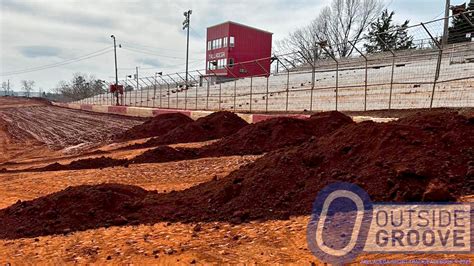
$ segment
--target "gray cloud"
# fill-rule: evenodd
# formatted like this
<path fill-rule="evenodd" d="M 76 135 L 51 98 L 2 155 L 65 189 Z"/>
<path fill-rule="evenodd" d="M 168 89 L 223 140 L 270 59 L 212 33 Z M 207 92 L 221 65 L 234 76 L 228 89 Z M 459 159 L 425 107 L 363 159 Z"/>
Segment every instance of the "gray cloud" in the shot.
<path fill-rule="evenodd" d="M 243 0 L 239 1 L 223 0 L 193 0 L 143 0 L 139 1 L 125 0 L 70 0 L 66 1 L 58 0 L 0 0 L 0 67 L 2 72 L 14 71 L 51 64 L 78 57 L 112 46 L 111 34 L 115 34 L 118 43 L 133 50 L 117 49 L 119 78 L 135 71 L 136 66 L 141 67 L 140 75 L 151 75 L 158 70 L 168 73 L 185 71 L 186 32 L 182 30 L 183 12 L 192 8 L 190 46 L 190 69 L 204 69 L 206 27 L 225 21 L 231 20 L 273 32 L 273 40 L 277 41 L 284 38 L 292 31 L 309 23 L 330 0 Z M 59 80 L 69 80 L 74 72 L 93 74 L 101 79 L 109 79 L 115 75 L 113 51 L 59 67 L 18 75 L 2 76 L 0 81 L 8 79 L 14 84 L 18 84 L 23 79 L 34 79 L 37 85 L 46 89 L 53 88 Z M 444 6 L 444 0 L 382 0 L 386 3 L 392 3 L 387 8 L 396 10 L 396 20 L 402 20 L 409 18 L 414 23 L 429 19 L 439 14 Z M 462 0 L 451 0 L 456 3 Z"/>
<path fill-rule="evenodd" d="M 61 49 L 56 47 L 48 46 L 42 46 L 38 45 L 36 46 L 27 46 L 19 47 L 19 51 L 23 56 L 31 58 L 40 57 L 56 57 L 61 53 Z"/>
<path fill-rule="evenodd" d="M 162 62 L 161 64 L 160 60 L 152 58 L 142 58 L 136 61 L 138 62 L 138 63 L 158 68 L 162 66 Z"/>

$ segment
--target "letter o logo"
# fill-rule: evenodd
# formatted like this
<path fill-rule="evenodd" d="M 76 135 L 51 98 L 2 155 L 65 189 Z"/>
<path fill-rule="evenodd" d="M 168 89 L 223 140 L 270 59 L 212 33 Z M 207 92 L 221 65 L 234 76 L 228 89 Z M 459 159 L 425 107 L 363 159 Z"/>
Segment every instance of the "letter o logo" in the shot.
<path fill-rule="evenodd" d="M 328 263 L 338 264 L 345 263 L 352 261 L 363 249 L 372 218 L 372 204 L 368 195 L 364 190 L 356 185 L 349 183 L 335 183 L 326 187 L 320 191 L 313 205 L 312 215 L 307 230 L 307 238 L 309 247 L 313 254 L 321 260 Z"/>

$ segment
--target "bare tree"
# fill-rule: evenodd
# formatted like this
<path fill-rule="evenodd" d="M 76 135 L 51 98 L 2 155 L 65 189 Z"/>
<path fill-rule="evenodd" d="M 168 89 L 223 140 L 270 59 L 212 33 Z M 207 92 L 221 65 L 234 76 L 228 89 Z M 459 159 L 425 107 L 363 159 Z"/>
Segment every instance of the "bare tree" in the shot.
<path fill-rule="evenodd" d="M 97 79 L 92 75 L 83 74 L 79 73 L 75 73 L 71 81 L 70 82 L 64 81 L 60 81 L 57 86 L 55 90 L 57 93 L 62 95 L 66 99 L 73 100 L 77 100 L 97 95 L 106 92 L 105 83 L 101 80 Z"/>
<path fill-rule="evenodd" d="M 379 0 L 333 0 L 330 6 L 324 8 L 314 20 L 308 25 L 292 33 L 285 39 L 277 44 L 280 53 L 294 52 L 297 51 L 305 61 L 312 62 L 321 55 L 321 51 L 317 49 L 316 43 L 321 42 L 325 42 L 331 54 L 338 57 L 348 57 L 353 53 L 354 49 L 349 41 L 356 45 L 360 43 L 364 32 L 368 29 L 369 25 L 377 18 L 382 9 L 382 2 Z"/>
<path fill-rule="evenodd" d="M 30 97 L 30 94 L 32 90 L 35 83 L 35 81 L 31 80 L 23 80 L 21 81 L 22 89 L 25 91 L 26 97 Z"/>
<path fill-rule="evenodd" d="M 3 81 L 5 82 L 2 82 L 1 87 L 2 91 L 4 91 L 4 96 L 8 95 L 8 86 L 7 82 Z"/>

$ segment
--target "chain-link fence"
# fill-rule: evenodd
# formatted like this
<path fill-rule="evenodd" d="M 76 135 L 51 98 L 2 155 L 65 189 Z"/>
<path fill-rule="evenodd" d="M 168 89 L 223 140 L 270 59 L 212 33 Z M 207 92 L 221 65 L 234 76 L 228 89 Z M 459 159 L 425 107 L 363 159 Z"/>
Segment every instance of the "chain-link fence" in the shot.
<path fill-rule="evenodd" d="M 398 109 L 444 107 L 474 107 L 474 42 L 465 41 L 451 44 L 442 42 L 444 18 L 404 28 L 412 37 L 409 44 L 398 48 L 396 44 L 385 43 L 381 35 L 375 36 L 383 46 L 377 50 L 366 46 L 370 37 L 362 37 L 357 43 L 349 42 L 354 52 L 351 56 L 340 58 L 334 55 L 333 46 L 325 42 L 318 42 L 314 48 L 319 50 L 319 56 L 312 60 L 297 52 L 224 66 L 228 71 L 229 77 L 224 79 L 211 70 L 193 70 L 188 73 L 188 83 L 186 84 L 185 73 L 158 73 L 149 77 L 136 77 L 119 81 L 125 88 L 124 93 L 119 96 L 119 105 L 133 106 L 204 110 L 227 110 L 243 112 L 298 112 L 305 111 Z M 78 101 L 82 104 L 116 105 L 114 94 L 106 93 Z M 234 73 L 251 68 L 257 68 L 270 62 L 272 71 L 263 75 L 239 78 Z"/>
<path fill-rule="evenodd" d="M 5 90 L 0 90 L 0 96 L 8 96 L 27 97 L 45 97 L 46 95 L 44 91 L 23 91 Z"/>

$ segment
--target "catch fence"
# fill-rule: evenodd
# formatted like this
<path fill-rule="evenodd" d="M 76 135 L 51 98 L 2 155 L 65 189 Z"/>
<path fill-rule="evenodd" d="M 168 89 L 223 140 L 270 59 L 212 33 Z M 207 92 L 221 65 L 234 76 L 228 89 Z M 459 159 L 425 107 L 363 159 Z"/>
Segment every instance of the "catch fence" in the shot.
<path fill-rule="evenodd" d="M 413 37 L 412 45 L 403 49 L 380 41 L 385 47 L 381 51 L 372 52 L 363 44 L 369 42 L 368 37 L 361 38 L 357 43 L 348 42 L 353 50 L 352 56 L 341 58 L 335 55 L 333 45 L 322 42 L 315 43 L 315 56 L 312 60 L 300 52 L 293 52 L 261 59 L 224 66 L 230 74 L 230 78 L 224 80 L 211 70 L 197 70 L 189 71 L 187 84 L 185 73 L 156 73 L 152 76 L 127 78 L 118 82 L 125 87 L 125 91 L 118 99 L 119 105 L 181 109 L 206 110 L 228 110 L 242 112 L 289 112 L 337 110 L 350 111 L 444 107 L 474 107 L 474 42 L 463 42 L 447 44 L 442 43 L 444 18 L 406 28 Z M 116 105 L 117 100 L 113 93 L 102 93 L 76 102 L 82 104 Z M 272 72 L 257 76 L 237 78 L 236 72 L 261 66 L 270 60 Z"/>

